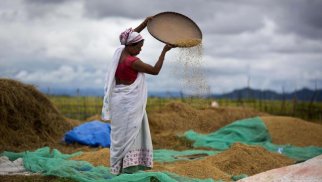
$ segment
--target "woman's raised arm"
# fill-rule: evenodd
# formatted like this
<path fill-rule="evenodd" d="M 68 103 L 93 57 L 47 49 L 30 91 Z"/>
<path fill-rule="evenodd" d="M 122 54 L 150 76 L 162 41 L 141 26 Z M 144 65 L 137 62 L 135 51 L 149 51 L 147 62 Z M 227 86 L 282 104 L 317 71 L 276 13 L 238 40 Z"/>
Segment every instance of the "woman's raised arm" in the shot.
<path fill-rule="evenodd" d="M 166 44 L 168 45 L 165 45 L 160 55 L 158 60 L 154 66 L 150 65 L 145 63 L 140 60 L 135 61 L 132 65 L 132 68 L 139 72 L 141 72 L 153 75 L 158 75 L 162 67 L 166 53 L 167 52 L 172 48 L 173 48 L 173 46 Z"/>

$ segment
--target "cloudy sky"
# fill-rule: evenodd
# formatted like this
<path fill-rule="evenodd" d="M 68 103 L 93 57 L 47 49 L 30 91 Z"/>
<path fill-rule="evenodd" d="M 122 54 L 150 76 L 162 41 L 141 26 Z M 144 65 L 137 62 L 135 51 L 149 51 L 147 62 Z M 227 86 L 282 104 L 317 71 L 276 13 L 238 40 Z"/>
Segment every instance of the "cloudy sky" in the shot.
<path fill-rule="evenodd" d="M 196 66 L 199 70 L 203 84 L 210 88 L 211 93 L 222 93 L 245 87 L 249 84 L 251 88 L 262 89 L 269 89 L 281 92 L 283 86 L 286 91 L 293 91 L 304 87 L 313 88 L 322 86 L 322 0 L 172 0 L 119 0 L 115 1 L 109 0 L 0 0 L 0 77 L 15 79 L 44 88 L 103 88 L 105 74 L 114 51 L 119 45 L 118 35 L 128 27 L 135 27 L 147 17 L 165 11 L 174 11 L 188 16 L 198 24 L 203 33 L 203 56 Z M 183 73 L 188 71 L 183 65 L 185 61 L 177 59 L 183 52 L 178 47 L 167 54 L 163 69 L 158 76 L 147 76 L 149 91 L 171 91 L 190 90 L 186 87 L 180 83 L 187 81 Z M 141 33 L 145 38 L 145 44 L 140 55 L 141 60 L 153 65 L 158 58 L 164 44 L 153 38 L 146 29 Z"/>

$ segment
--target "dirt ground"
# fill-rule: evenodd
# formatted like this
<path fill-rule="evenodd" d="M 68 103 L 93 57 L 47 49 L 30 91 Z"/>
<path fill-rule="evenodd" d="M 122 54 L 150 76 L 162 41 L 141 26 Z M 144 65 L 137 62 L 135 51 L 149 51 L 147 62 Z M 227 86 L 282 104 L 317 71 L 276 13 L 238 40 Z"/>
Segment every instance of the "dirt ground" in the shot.
<path fill-rule="evenodd" d="M 109 166 L 109 148 L 93 148 L 77 144 L 66 145 L 61 142 L 64 133 L 82 122 L 75 120 L 63 117 L 46 96 L 37 91 L 34 87 L 10 80 L 0 79 L 0 87 L 5 89 L 0 89 L 0 139 L 1 137 L 0 148 L 1 153 L 3 150 L 21 152 L 27 150 L 34 150 L 41 147 L 48 146 L 59 150 L 64 153 L 71 153 L 79 151 L 85 152 L 80 156 L 73 158 L 75 160 L 83 160 L 91 162 L 95 166 L 101 165 Z M 273 116 L 250 109 L 246 108 L 231 108 L 233 107 L 195 109 L 186 103 L 178 102 L 171 102 L 158 110 L 150 111 L 148 115 L 153 143 L 154 149 L 170 149 L 179 150 L 192 149 L 191 142 L 182 137 L 184 132 L 191 129 L 201 133 L 206 133 L 213 132 L 237 120 L 258 116 L 262 118 L 266 125 L 272 137 L 273 143 L 280 144 L 290 144 L 300 146 L 310 146 L 312 145 L 322 147 L 322 125 L 309 122 L 297 118 Z M 271 169 L 293 164 L 295 161 L 279 154 L 270 152 L 263 148 L 259 147 L 249 146 L 236 143 L 230 149 L 213 156 L 208 156 L 189 161 L 183 161 L 171 163 L 155 163 L 153 171 L 170 171 L 185 176 L 197 178 L 209 178 L 230 180 L 231 176 L 242 174 L 253 175 Z M 43 181 L 48 181 L 49 178 L 43 178 Z M 10 181 L 11 177 L 5 177 Z M 94 116 L 90 119 L 98 117 Z"/>
<path fill-rule="evenodd" d="M 192 149 L 191 143 L 176 135 L 180 135 L 185 131 L 192 129 L 204 133 L 214 131 L 236 120 L 256 116 L 260 116 L 267 126 L 272 137 L 273 143 L 282 144 L 289 144 L 301 146 L 322 146 L 322 125 L 309 122 L 297 118 L 287 117 L 271 116 L 264 113 L 259 113 L 253 110 L 237 108 L 226 108 L 214 109 L 212 108 L 200 110 L 193 109 L 187 104 L 175 102 L 167 105 L 159 111 L 149 113 L 149 120 L 151 127 L 153 142 L 155 148 L 163 148 L 181 150 L 188 149 Z M 228 150 L 213 156 L 209 156 L 189 161 L 182 161 L 170 163 L 161 163 L 155 162 L 153 171 L 167 171 L 194 178 L 208 178 L 230 180 L 232 176 L 242 174 L 252 175 L 272 169 L 294 164 L 294 160 L 277 153 L 270 152 L 263 148 L 259 147 L 245 145 L 237 143 Z M 100 165 L 109 166 L 109 149 L 99 149 L 94 152 L 87 152 L 80 156 L 72 158 L 76 160 L 83 160 L 88 161 L 95 165 Z"/>
<path fill-rule="evenodd" d="M 221 179 L 227 181 L 231 180 L 231 176 L 243 174 L 251 175 L 272 169 L 289 165 L 295 163 L 295 161 L 277 153 L 270 152 L 260 147 L 250 146 L 236 143 L 228 150 L 213 156 L 209 156 L 198 158 L 194 160 L 173 162 L 172 163 L 160 162 L 155 162 L 152 171 L 166 171 L 193 178 L 205 179 L 206 178 Z M 82 160 L 87 161 L 96 166 L 109 166 L 109 151 L 108 147 L 103 149 L 98 149 L 95 151 L 86 152 L 79 156 L 72 158 L 74 160 Z"/>

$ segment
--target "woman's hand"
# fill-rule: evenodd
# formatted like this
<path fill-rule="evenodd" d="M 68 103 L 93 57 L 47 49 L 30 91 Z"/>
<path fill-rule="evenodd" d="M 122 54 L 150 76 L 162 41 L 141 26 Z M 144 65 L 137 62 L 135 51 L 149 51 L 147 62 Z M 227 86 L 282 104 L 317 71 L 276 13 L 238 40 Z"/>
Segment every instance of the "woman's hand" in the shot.
<path fill-rule="evenodd" d="M 132 31 L 134 31 L 139 33 L 146 27 L 148 22 L 152 20 L 153 16 L 150 16 L 148 17 L 137 27 Z"/>
<path fill-rule="evenodd" d="M 167 52 L 173 48 L 174 48 L 176 47 L 170 44 L 166 44 L 163 49 L 163 51 Z"/>
<path fill-rule="evenodd" d="M 147 26 L 147 23 L 153 19 L 153 16 L 148 16 L 144 21 L 144 22 Z"/>

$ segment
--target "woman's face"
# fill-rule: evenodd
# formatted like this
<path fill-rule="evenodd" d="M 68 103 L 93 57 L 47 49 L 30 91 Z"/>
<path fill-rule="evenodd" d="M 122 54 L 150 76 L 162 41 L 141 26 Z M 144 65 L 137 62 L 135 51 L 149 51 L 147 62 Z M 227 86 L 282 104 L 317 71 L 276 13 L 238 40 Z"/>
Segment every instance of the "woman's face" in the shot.
<path fill-rule="evenodd" d="M 143 40 L 138 43 L 134 45 L 129 45 L 129 50 L 130 54 L 134 56 L 139 54 L 141 52 L 143 44 L 144 44 L 144 41 Z"/>

